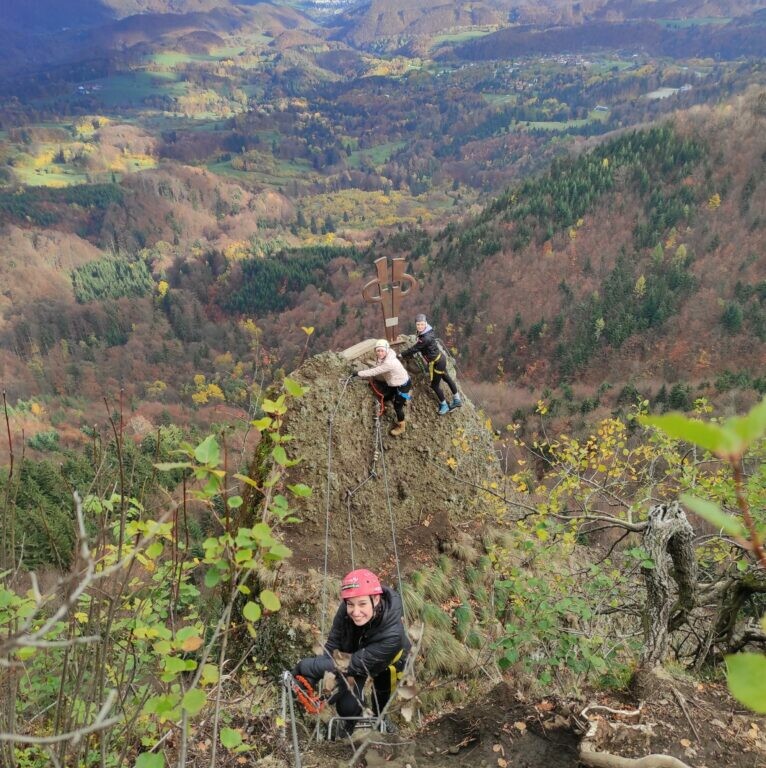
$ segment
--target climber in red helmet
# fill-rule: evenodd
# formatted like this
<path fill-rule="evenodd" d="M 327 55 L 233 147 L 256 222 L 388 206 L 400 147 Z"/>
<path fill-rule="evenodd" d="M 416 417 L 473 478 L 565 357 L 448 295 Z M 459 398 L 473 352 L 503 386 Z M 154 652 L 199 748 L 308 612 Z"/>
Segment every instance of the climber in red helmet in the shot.
<path fill-rule="evenodd" d="M 392 589 L 383 585 L 374 573 L 366 569 L 350 571 L 342 580 L 340 592 L 341 601 L 325 644 L 325 655 L 302 659 L 293 670 L 293 675 L 303 675 L 315 689 L 326 672 L 335 672 L 337 683 L 330 700 L 341 718 L 360 717 L 363 712 L 363 688 L 367 679 L 372 677 L 373 685 L 372 707 L 377 716 L 384 709 L 404 668 L 407 655 L 411 645 L 403 624 L 403 608 L 400 596 Z M 331 655 L 336 650 L 351 654 L 347 670 L 339 670 Z M 354 730 L 355 720 L 345 720 L 345 733 L 350 734 Z M 387 722 L 387 731 L 393 727 Z"/>

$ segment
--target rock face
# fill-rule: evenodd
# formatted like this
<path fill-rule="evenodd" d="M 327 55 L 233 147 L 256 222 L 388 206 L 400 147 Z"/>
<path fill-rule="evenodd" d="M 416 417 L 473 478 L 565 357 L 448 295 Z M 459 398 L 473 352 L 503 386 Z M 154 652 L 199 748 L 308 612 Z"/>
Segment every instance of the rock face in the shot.
<path fill-rule="evenodd" d="M 395 573 L 394 530 L 400 566 L 405 570 L 437 556 L 440 542 L 454 539 L 457 527 L 471 529 L 488 510 L 491 497 L 481 490 L 500 478 L 500 467 L 485 420 L 465 396 L 463 406 L 443 416 L 437 415 L 437 401 L 429 386 L 427 371 L 415 361 L 409 361 L 413 381 L 412 398 L 406 409 L 407 430 L 402 437 L 392 437 L 387 433 L 396 420 L 390 403 L 378 420 L 379 403 L 367 381 L 348 378 L 354 367 L 365 367 L 373 361 L 366 358 L 353 366 L 342 354 L 323 353 L 308 360 L 290 377 L 311 389 L 288 415 L 285 430 L 296 438 L 288 445 L 290 457 L 302 459 L 291 471 L 291 482 L 300 481 L 312 487 L 313 496 L 295 501 L 303 524 L 288 532 L 288 542 L 294 552 L 294 566 L 324 568 L 325 531 L 328 526 L 328 571 L 336 575 L 355 567 L 369 567 L 389 576 Z"/>

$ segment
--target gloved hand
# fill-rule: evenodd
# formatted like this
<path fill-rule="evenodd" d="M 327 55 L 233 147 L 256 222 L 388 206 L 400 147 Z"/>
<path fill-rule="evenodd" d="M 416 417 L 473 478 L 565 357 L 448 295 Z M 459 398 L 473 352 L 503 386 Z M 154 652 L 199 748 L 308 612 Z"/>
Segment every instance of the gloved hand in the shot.
<path fill-rule="evenodd" d="M 323 689 L 326 694 L 330 694 L 336 688 L 337 682 L 337 678 L 335 673 L 329 671 L 324 673 L 323 680 Z"/>

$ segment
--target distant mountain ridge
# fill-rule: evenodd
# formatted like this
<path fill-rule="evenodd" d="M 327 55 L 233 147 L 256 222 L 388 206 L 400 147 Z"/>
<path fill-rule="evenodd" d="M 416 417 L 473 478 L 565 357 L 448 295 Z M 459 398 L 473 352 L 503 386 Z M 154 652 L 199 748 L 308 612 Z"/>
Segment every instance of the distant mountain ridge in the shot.
<path fill-rule="evenodd" d="M 459 46 L 456 52 L 460 59 L 489 60 L 536 54 L 582 53 L 605 49 L 641 52 L 672 58 L 715 57 L 731 60 L 744 56 L 757 57 L 766 56 L 766 18 L 760 13 L 724 24 L 712 24 L 669 27 L 647 19 L 607 21 L 599 20 L 575 26 L 558 26 L 544 29 L 529 26 L 506 28 Z"/>
<path fill-rule="evenodd" d="M 89 0 L 77 0 L 65 8 L 54 0 L 44 0 L 38 5 L 18 6 L 10 0 L 0 0 L 0 70 L 7 74 L 66 62 L 106 57 L 135 45 L 156 42 L 165 37 L 175 38 L 202 33 L 220 33 L 231 34 L 250 31 L 267 31 L 274 34 L 297 28 L 315 29 L 315 22 L 290 6 L 263 2 L 240 5 L 224 0 L 158 0 L 150 2 L 111 0 L 93 3 Z"/>

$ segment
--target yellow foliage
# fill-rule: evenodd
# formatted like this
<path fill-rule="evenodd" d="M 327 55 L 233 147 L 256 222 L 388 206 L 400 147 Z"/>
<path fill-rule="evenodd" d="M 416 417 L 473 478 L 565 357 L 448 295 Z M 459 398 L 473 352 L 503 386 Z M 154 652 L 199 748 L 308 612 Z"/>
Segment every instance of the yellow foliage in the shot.
<path fill-rule="evenodd" d="M 37 402 L 32 402 L 30 408 L 31 413 L 36 417 L 40 417 L 44 414 L 45 410 L 41 404 Z"/>
<path fill-rule="evenodd" d="M 229 244 L 223 251 L 225 258 L 229 261 L 235 261 L 242 260 L 249 257 L 250 254 L 249 245 L 246 241 L 236 241 Z"/>
<path fill-rule="evenodd" d="M 241 326 L 243 330 L 255 339 L 259 338 L 262 332 L 251 318 L 248 318 L 241 322 Z"/>
<path fill-rule="evenodd" d="M 157 293 L 160 298 L 164 297 L 167 293 L 169 289 L 169 283 L 164 280 L 160 280 L 157 286 Z"/>
<path fill-rule="evenodd" d="M 162 395 L 167 388 L 167 384 L 161 380 L 156 380 L 150 384 L 146 388 L 147 396 L 152 397 L 158 397 Z"/>
<path fill-rule="evenodd" d="M 209 398 L 222 401 L 226 399 L 220 386 L 214 383 L 210 383 L 207 387 L 206 391 Z"/>
<path fill-rule="evenodd" d="M 721 203 L 721 199 L 719 193 L 714 193 L 716 194 L 711 195 L 707 203 L 707 207 L 712 210 L 717 209 Z"/>
<path fill-rule="evenodd" d="M 230 368 L 233 362 L 233 356 L 231 352 L 225 352 L 215 357 L 214 363 L 217 368 L 221 368 L 226 369 Z"/>
<path fill-rule="evenodd" d="M 204 386 L 206 381 L 206 377 L 202 374 L 195 374 L 193 380 L 195 385 L 198 389 L 203 386 Z"/>
<path fill-rule="evenodd" d="M 51 149 L 44 149 L 32 158 L 32 166 L 35 168 L 42 168 L 52 163 L 56 153 Z"/>

